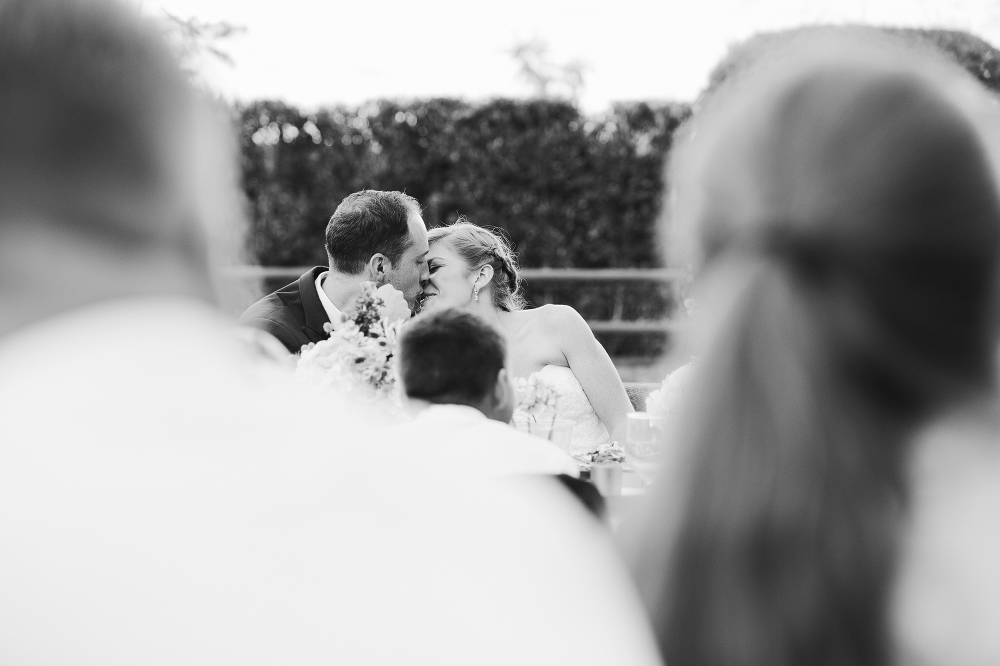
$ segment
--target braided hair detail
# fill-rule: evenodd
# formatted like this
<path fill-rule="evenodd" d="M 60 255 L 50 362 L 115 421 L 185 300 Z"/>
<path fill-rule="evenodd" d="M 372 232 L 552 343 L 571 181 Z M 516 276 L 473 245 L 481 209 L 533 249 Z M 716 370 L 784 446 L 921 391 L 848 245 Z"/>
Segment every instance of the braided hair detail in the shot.
<path fill-rule="evenodd" d="M 521 280 L 515 254 L 501 229 L 491 229 L 477 226 L 461 216 L 457 222 L 449 226 L 432 229 L 428 235 L 429 244 L 445 240 L 455 252 L 461 256 L 472 271 L 487 264 L 494 268 L 494 278 L 492 282 L 493 303 L 498 308 L 505 311 L 521 310 L 526 303 L 521 293 Z"/>

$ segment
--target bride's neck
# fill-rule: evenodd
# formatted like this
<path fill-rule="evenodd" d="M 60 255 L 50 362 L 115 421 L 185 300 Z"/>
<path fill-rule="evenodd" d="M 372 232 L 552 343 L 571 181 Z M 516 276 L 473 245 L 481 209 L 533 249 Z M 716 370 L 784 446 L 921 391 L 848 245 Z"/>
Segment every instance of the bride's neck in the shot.
<path fill-rule="evenodd" d="M 492 323 L 501 331 L 506 333 L 507 329 L 502 320 L 502 311 L 493 304 L 491 294 L 480 294 L 480 300 L 472 302 L 472 310 Z"/>

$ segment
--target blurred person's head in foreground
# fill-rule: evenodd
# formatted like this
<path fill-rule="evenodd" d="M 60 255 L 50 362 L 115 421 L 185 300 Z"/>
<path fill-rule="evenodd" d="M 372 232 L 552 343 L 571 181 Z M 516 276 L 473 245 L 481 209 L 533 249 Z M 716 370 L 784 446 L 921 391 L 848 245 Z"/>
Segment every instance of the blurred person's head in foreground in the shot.
<path fill-rule="evenodd" d="M 364 190 L 350 195 L 343 200 L 329 220 L 326 230 L 326 247 L 332 276 L 373 282 L 377 285 L 390 284 L 401 292 L 412 310 L 427 278 L 426 255 L 428 250 L 427 233 L 418 202 L 412 196 L 393 191 Z"/>
<path fill-rule="evenodd" d="M 515 403 L 513 387 L 506 366 L 506 344 L 501 334 L 487 321 L 475 314 L 454 308 L 420 315 L 405 326 L 399 340 L 399 376 L 408 399 L 435 404 L 457 404 L 473 407 L 491 419 L 505 423 L 511 420 Z"/>
<path fill-rule="evenodd" d="M 422 311 L 451 307 L 488 307 L 509 312 L 523 308 L 524 300 L 521 294 L 521 280 L 514 252 L 505 238 L 498 234 L 460 218 L 455 224 L 433 229 L 428 233 L 430 248 L 427 258 L 429 277 L 421 307 Z"/>
<path fill-rule="evenodd" d="M 929 418 L 993 389 L 997 320 L 997 272 L 1000 255 L 1000 202 L 984 130 L 986 95 L 967 74 L 933 54 L 848 32 L 812 35 L 788 45 L 708 101 L 676 148 L 672 166 L 674 224 L 693 228 L 700 256 L 694 342 L 700 366 L 678 429 L 689 463 L 675 488 L 660 487 L 659 543 L 650 542 L 637 567 L 667 663 L 674 665 L 885 664 L 892 659 L 889 607 L 908 490 L 906 463 L 912 436 Z"/>
<path fill-rule="evenodd" d="M 112 0 L 0 0 L 0 110 L 6 121 L 0 129 L 0 323 L 0 333 L 65 309 L 110 298 L 149 294 L 210 296 L 206 252 L 202 223 L 206 166 L 197 151 L 212 143 L 199 133 L 197 100 L 157 24 L 140 16 L 134 5 Z"/>

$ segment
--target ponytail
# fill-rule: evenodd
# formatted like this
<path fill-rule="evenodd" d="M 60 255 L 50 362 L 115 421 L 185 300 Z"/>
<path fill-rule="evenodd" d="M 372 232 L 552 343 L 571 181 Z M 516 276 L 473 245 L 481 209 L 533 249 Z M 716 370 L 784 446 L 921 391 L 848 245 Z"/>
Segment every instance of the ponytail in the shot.
<path fill-rule="evenodd" d="M 713 416 L 699 421 L 688 444 L 698 453 L 665 583 L 670 593 L 660 595 L 653 613 L 666 663 L 684 666 L 814 664 L 885 664 L 890 652 L 882 625 L 887 603 L 889 574 L 896 550 L 895 526 L 901 503 L 900 446 L 907 432 L 857 402 L 846 378 L 835 376 L 830 361 L 831 349 L 815 299 L 787 266 L 763 261 L 752 267 L 746 290 L 723 331 L 699 361 L 701 386 L 691 413 Z"/>

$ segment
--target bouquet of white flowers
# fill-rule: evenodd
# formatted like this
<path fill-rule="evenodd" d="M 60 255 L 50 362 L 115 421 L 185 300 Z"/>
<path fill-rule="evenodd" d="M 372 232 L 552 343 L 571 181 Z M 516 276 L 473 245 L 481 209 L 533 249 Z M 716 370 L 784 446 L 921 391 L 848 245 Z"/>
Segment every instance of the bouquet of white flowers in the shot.
<path fill-rule="evenodd" d="M 555 419 L 558 396 L 555 391 L 539 378 L 536 372 L 526 378 L 520 377 L 514 379 L 517 400 L 516 411 L 526 414 L 534 421 L 538 421 L 542 418 L 549 419 Z"/>
<path fill-rule="evenodd" d="M 399 330 L 410 310 L 398 305 L 402 297 L 393 287 L 386 285 L 377 289 L 372 283 L 365 283 L 351 315 L 343 315 L 344 319 L 334 328 L 328 324 L 329 338 L 303 347 L 295 373 L 313 385 L 366 398 L 370 401 L 379 401 L 392 411 L 398 411 L 401 401 L 396 384 L 396 347 Z"/>
<path fill-rule="evenodd" d="M 677 412 L 684 392 L 691 378 L 694 361 L 690 362 L 676 369 L 665 378 L 660 388 L 653 391 L 646 397 L 646 412 L 666 416 L 672 416 Z"/>

